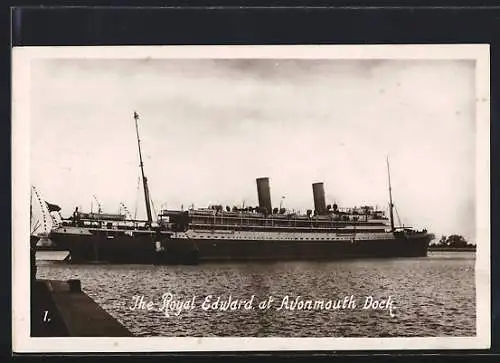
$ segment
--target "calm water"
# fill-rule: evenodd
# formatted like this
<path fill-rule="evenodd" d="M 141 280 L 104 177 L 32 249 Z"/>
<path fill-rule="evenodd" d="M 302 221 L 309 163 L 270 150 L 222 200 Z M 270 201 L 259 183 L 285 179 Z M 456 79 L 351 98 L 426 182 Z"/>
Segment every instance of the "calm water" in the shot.
<path fill-rule="evenodd" d="M 430 252 L 428 258 L 380 260 L 358 260 L 338 262 L 301 262 L 206 264 L 195 266 L 103 265 L 72 265 L 38 262 L 38 278 L 59 279 L 81 279 L 83 290 L 112 315 L 138 336 L 197 336 L 316 337 L 456 336 L 475 336 L 475 279 L 474 274 L 475 254 L 467 252 Z M 390 298 L 389 303 L 382 304 L 383 309 L 363 309 L 368 295 L 378 300 Z M 162 296 L 169 293 L 187 309 L 176 314 L 177 305 L 171 304 L 164 310 Z M 230 295 L 233 302 L 225 312 L 213 305 L 219 297 L 227 302 Z M 131 309 L 142 295 L 143 307 L 151 300 L 150 309 Z M 217 308 L 207 310 L 205 300 L 208 295 L 213 296 L 208 307 Z M 285 297 L 288 296 L 288 308 L 282 307 Z M 291 304 L 301 300 L 292 311 Z"/>

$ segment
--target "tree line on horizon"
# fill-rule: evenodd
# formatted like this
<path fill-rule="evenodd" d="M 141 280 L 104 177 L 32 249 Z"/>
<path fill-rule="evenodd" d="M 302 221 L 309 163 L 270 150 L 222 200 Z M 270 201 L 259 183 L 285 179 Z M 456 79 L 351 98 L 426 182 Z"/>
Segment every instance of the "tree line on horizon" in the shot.
<path fill-rule="evenodd" d="M 431 245 L 433 247 L 459 248 L 475 248 L 476 246 L 475 244 L 471 243 L 468 242 L 463 236 L 455 234 L 448 236 L 441 236 L 440 241 L 436 242 Z"/>

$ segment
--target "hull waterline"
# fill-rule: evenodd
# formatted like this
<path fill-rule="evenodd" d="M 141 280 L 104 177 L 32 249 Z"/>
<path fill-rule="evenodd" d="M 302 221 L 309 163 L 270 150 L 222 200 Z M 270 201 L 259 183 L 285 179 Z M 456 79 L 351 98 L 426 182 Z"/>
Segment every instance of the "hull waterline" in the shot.
<path fill-rule="evenodd" d="M 194 264 L 202 262 L 219 261 L 281 261 L 336 260 L 361 258 L 427 257 L 428 246 L 431 239 L 430 235 L 425 235 L 406 237 L 397 237 L 389 239 L 340 241 L 309 240 L 305 241 L 285 240 L 252 240 L 208 239 L 164 238 L 158 241 L 152 234 L 134 238 L 122 236 L 112 238 L 96 235 L 92 236 L 80 235 L 65 236 L 55 234 L 51 237 L 58 249 L 70 251 L 71 263 L 86 263 L 93 262 L 135 264 Z"/>

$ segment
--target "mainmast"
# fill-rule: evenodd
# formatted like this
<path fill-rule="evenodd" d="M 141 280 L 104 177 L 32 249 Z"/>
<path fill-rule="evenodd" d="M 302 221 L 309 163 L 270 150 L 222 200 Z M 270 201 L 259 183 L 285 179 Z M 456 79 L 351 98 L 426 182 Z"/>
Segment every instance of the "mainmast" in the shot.
<path fill-rule="evenodd" d="M 144 173 L 142 157 L 141 150 L 139 134 L 138 129 L 138 123 L 139 115 L 134 110 L 134 115 L 136 130 L 138 145 L 141 173 L 142 173 L 143 185 L 145 200 L 148 223 L 150 226 L 152 223 L 152 217 L 150 204 L 149 191 L 147 182 L 147 178 L 146 178 Z"/>
<path fill-rule="evenodd" d="M 394 232 L 394 222 L 393 209 L 392 192 L 390 176 L 389 161 L 388 156 L 387 158 L 387 166 L 388 176 L 389 196 L 389 210 L 390 216 L 391 232 Z"/>

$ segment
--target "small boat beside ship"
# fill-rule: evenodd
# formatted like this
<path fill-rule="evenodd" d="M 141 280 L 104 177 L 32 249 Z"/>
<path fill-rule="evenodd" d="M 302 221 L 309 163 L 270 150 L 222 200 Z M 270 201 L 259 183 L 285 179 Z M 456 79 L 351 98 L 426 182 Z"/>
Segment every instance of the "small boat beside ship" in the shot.
<path fill-rule="evenodd" d="M 303 214 L 272 206 L 269 177 L 256 178 L 259 206 L 241 208 L 218 205 L 186 210 L 162 210 L 155 221 L 152 216 L 148 185 L 145 176 L 137 121 L 139 116 L 134 113 L 147 219 L 143 220 L 130 219 L 124 214 L 85 213 L 76 209 L 71 217 L 58 219 L 50 230 L 49 237 L 57 249 L 69 251 L 72 263 L 102 262 L 122 263 L 194 264 L 209 261 L 246 261 L 269 260 L 274 261 L 297 260 L 334 260 L 354 258 L 422 257 L 427 255 L 429 243 L 435 236 L 426 230 L 417 231 L 411 228 L 397 228 L 394 224 L 389 165 L 387 161 L 389 181 L 389 216 L 382 210 L 369 206 L 354 208 L 342 208 L 335 204 L 326 205 L 323 182 L 312 183 L 314 208 Z"/>

